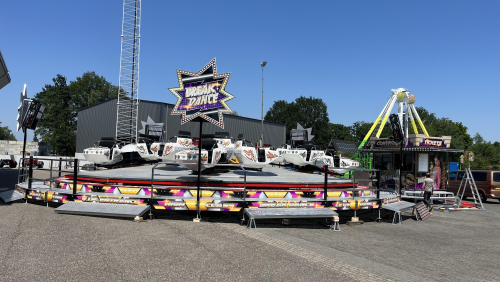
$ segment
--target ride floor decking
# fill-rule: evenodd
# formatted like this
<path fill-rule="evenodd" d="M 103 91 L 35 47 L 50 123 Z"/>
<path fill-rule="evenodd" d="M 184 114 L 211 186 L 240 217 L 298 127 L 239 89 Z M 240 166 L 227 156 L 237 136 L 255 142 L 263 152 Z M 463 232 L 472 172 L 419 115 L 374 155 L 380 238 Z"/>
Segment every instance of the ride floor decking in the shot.
<path fill-rule="evenodd" d="M 162 166 L 154 170 L 154 182 L 152 186 L 152 166 L 142 166 L 99 171 L 83 171 L 77 174 L 77 186 L 73 187 L 74 182 L 73 175 L 69 174 L 59 178 L 40 182 L 33 182 L 30 189 L 27 182 L 17 184 L 18 191 L 27 195 L 25 199 L 64 204 L 70 201 L 102 203 L 148 205 L 155 209 L 196 210 L 198 194 L 202 211 L 240 211 L 243 207 L 256 208 L 320 208 L 327 207 L 336 210 L 371 209 L 390 202 L 399 201 L 399 195 L 381 191 L 378 196 L 375 189 L 358 189 L 352 180 L 328 176 L 327 196 L 325 199 L 325 175 L 297 172 L 279 168 L 266 167 L 261 171 L 245 171 L 237 170 L 201 174 L 201 191 L 197 189 L 198 175 L 193 175 L 190 170 L 175 166 Z"/>
<path fill-rule="evenodd" d="M 262 171 L 246 170 L 246 184 L 248 188 L 253 187 L 294 188 L 319 188 L 324 187 L 324 175 L 297 172 L 287 169 L 268 167 L 264 167 Z M 151 185 L 152 173 L 153 166 L 140 166 L 138 167 L 132 167 L 108 170 L 96 171 L 83 171 L 78 174 L 77 178 L 79 182 L 109 183 L 110 184 L 119 183 L 125 185 Z M 154 185 L 180 185 L 193 186 L 197 185 L 198 176 L 193 174 L 192 171 L 178 166 L 165 165 L 157 167 L 154 172 Z M 243 170 L 230 170 L 227 172 L 222 172 L 202 173 L 201 178 L 202 186 L 227 187 L 243 187 L 245 181 L 244 177 L 245 173 Z M 352 180 L 335 177 L 328 177 L 328 187 L 353 188 Z M 64 177 L 68 179 L 73 179 L 73 174 L 68 174 Z"/>

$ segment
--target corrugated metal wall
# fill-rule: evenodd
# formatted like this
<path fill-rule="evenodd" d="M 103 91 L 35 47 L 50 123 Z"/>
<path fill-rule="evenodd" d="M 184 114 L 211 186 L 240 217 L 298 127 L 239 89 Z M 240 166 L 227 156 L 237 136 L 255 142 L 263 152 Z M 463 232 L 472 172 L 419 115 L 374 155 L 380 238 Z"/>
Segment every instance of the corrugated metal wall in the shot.
<path fill-rule="evenodd" d="M 77 123 L 77 153 L 82 153 L 84 149 L 89 147 L 101 139 L 101 137 L 110 137 L 115 136 L 116 132 L 117 99 L 113 99 L 82 110 L 78 112 Z"/>
<path fill-rule="evenodd" d="M 84 109 L 78 112 L 77 138 L 77 153 L 81 153 L 86 148 L 90 147 L 102 137 L 115 136 L 117 99 L 115 99 Z M 179 130 L 190 131 L 193 137 L 197 137 L 199 130 L 199 123 L 195 122 L 189 122 L 181 126 L 180 123 L 180 115 L 170 115 L 174 105 L 165 103 L 140 100 L 139 107 L 138 126 L 138 130 L 143 129 L 141 121 L 147 122 L 149 116 L 156 123 L 163 123 L 166 128 L 166 134 L 168 138 L 177 135 Z M 236 138 L 238 134 L 243 133 L 245 139 L 255 143 L 259 140 L 261 133 L 261 121 L 248 118 L 229 115 L 224 115 L 224 130 L 218 127 L 209 123 L 203 123 L 203 133 L 213 133 L 219 131 L 229 132 L 232 136 Z M 264 143 L 274 146 L 278 146 L 284 144 L 286 140 L 286 125 L 264 122 Z"/>

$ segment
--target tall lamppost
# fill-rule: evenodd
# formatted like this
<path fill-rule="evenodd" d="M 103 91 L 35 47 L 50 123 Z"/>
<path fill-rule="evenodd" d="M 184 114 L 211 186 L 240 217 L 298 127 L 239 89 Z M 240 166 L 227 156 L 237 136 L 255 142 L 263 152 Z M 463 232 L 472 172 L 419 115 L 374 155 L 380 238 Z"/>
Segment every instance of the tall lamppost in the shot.
<path fill-rule="evenodd" d="M 261 142 L 260 146 L 262 147 L 264 143 L 263 142 L 263 107 L 264 89 L 264 68 L 267 64 L 266 60 L 261 63 L 262 71 L 262 101 L 261 118 Z"/>

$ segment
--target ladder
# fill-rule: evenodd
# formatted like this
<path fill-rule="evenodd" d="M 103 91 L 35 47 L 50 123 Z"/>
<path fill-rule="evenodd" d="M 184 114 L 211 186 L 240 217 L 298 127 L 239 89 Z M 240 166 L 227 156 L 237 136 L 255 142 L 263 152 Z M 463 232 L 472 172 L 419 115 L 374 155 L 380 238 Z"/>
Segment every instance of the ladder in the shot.
<path fill-rule="evenodd" d="M 475 182 L 471 172 L 470 168 L 466 167 L 465 170 L 465 174 L 461 181 L 455 200 L 453 204 L 453 207 L 458 208 L 460 208 L 467 186 L 468 183 L 473 197 L 474 198 L 474 202 L 477 208 L 484 209 L 484 207 L 479 193 Z"/>

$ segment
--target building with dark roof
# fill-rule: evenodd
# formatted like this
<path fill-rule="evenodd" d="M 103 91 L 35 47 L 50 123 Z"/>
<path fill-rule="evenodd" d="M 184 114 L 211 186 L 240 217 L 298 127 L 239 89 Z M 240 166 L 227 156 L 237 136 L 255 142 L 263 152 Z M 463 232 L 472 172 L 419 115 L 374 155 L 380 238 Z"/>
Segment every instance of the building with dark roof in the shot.
<path fill-rule="evenodd" d="M 117 105 L 117 98 L 82 109 L 78 112 L 76 153 L 82 153 L 84 149 L 92 146 L 103 137 L 115 137 L 116 131 Z M 145 124 L 163 124 L 165 132 L 164 140 L 176 135 L 180 130 L 191 132 L 192 137 L 198 137 L 199 133 L 199 122 L 191 122 L 181 125 L 181 115 L 170 115 L 175 105 L 166 103 L 143 100 L 139 100 L 139 106 L 137 131 L 143 132 Z M 257 143 L 261 135 L 261 120 L 231 115 L 224 115 L 224 129 L 218 127 L 207 122 L 203 124 L 203 134 L 208 134 L 218 132 L 228 132 L 231 136 L 236 138 L 240 133 L 244 135 L 244 138 L 252 142 Z M 286 139 L 286 125 L 264 121 L 264 143 L 273 146 L 279 146 L 285 143 Z"/>

